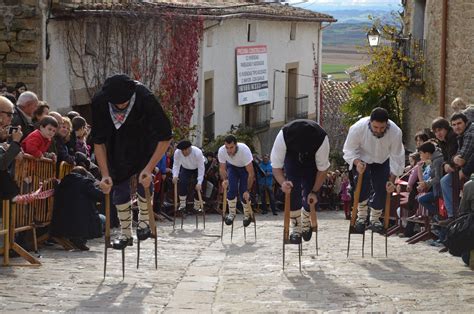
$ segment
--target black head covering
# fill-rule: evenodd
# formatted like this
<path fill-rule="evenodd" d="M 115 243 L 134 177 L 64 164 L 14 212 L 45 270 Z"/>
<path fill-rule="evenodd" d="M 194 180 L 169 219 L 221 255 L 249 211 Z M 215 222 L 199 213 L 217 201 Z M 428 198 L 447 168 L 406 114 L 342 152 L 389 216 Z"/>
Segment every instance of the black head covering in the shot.
<path fill-rule="evenodd" d="M 107 78 L 103 85 L 102 90 L 106 96 L 109 102 L 113 104 L 121 104 L 127 101 L 131 98 L 134 93 L 136 88 L 137 82 L 133 80 L 125 74 L 118 74 Z"/>
<path fill-rule="evenodd" d="M 179 142 L 176 147 L 181 150 L 186 149 L 192 146 L 191 142 L 188 140 L 183 140 Z"/>

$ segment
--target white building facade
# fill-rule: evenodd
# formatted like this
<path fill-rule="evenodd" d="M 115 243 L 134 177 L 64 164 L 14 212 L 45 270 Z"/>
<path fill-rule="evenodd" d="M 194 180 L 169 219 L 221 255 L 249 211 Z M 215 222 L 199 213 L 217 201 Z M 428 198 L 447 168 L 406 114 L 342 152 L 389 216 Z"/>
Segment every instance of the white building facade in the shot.
<path fill-rule="evenodd" d="M 320 87 L 322 38 L 321 23 L 336 21 L 330 16 L 280 4 L 248 4 L 237 10 L 235 5 L 219 3 L 219 14 L 209 9 L 208 14 L 201 8 L 200 14 L 204 13 L 204 32 L 200 47 L 200 56 L 198 72 L 199 80 L 196 95 L 196 104 L 191 124 L 196 126 L 195 144 L 200 145 L 218 135 L 227 133 L 231 128 L 241 125 L 254 128 L 257 135 L 255 146 L 259 153 L 269 153 L 273 140 L 281 126 L 295 118 L 308 118 L 318 120 Z M 72 75 L 64 42 L 63 27 L 61 20 L 52 20 L 43 31 L 44 38 L 48 34 L 48 53 L 43 51 L 44 56 L 49 55 L 43 60 L 42 98 L 50 104 L 53 110 L 66 111 L 73 107 L 87 113 L 81 106 L 87 106 L 91 101 L 83 82 Z M 266 48 L 266 96 L 259 101 L 243 105 L 238 105 L 238 68 L 236 60 L 236 48 L 241 47 L 253 47 L 258 46 Z M 182 4 L 192 6 L 196 4 Z"/>

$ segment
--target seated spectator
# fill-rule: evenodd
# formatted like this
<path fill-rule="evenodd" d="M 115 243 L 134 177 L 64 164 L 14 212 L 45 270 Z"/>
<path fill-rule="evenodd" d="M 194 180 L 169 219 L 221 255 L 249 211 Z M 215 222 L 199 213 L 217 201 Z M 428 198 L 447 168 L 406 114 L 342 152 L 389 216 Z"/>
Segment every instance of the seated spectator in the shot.
<path fill-rule="evenodd" d="M 467 105 L 465 101 L 460 97 L 457 97 L 452 101 L 450 106 L 454 112 L 455 113 L 459 113 L 466 109 Z"/>
<path fill-rule="evenodd" d="M 69 111 L 66 115 L 69 119 L 69 120 L 73 121 L 72 120 L 76 117 L 81 115 L 77 112 L 75 111 Z"/>
<path fill-rule="evenodd" d="M 419 146 L 418 148 L 421 160 L 426 163 L 430 164 L 428 176 L 423 175 L 423 181 L 419 182 L 418 187 L 418 191 L 427 192 L 418 198 L 418 202 L 427 209 L 431 217 L 435 216 L 438 212 L 438 199 L 441 195 L 441 190 L 440 181 L 442 174 L 443 156 L 441 150 L 436 148 L 434 144 L 428 141 Z"/>
<path fill-rule="evenodd" d="M 39 128 L 39 123 L 43 117 L 49 115 L 49 110 L 50 108 L 46 101 L 39 101 L 39 104 L 36 110 L 34 111 L 32 121 L 34 124 L 36 129 Z"/>
<path fill-rule="evenodd" d="M 58 163 L 64 161 L 72 165 L 76 164 L 75 163 L 75 157 L 73 153 L 69 151 L 69 147 L 65 144 L 69 141 L 71 130 L 71 124 L 68 118 L 61 117 L 62 121 L 58 129 L 54 138 L 54 140 L 56 147 L 57 155 L 57 159 Z"/>
<path fill-rule="evenodd" d="M 0 84 L 0 95 L 3 96 L 7 93 L 8 93 L 8 88 L 6 84 L 2 82 Z"/>
<path fill-rule="evenodd" d="M 37 158 L 50 158 L 56 161 L 56 155 L 53 153 L 47 153 L 52 139 L 55 135 L 58 124 L 57 120 L 51 116 L 45 116 L 40 122 L 40 129 L 34 131 L 29 135 L 22 141 L 21 145 L 25 153 L 29 154 Z"/>
<path fill-rule="evenodd" d="M 13 126 L 21 126 L 23 134 L 23 138 L 26 138 L 29 134 L 35 130 L 32 119 L 33 119 L 33 114 L 37 108 L 38 104 L 38 99 L 35 93 L 29 92 L 23 92 L 17 99 L 17 104 L 15 107 L 12 123 Z"/>
<path fill-rule="evenodd" d="M 15 159 L 21 152 L 20 142 L 22 135 L 21 127 L 12 130 L 10 135 L 10 128 L 14 110 L 14 105 L 6 98 L 0 95 L 0 188 L 0 199 L 5 200 L 13 197 L 18 194 L 18 188 L 9 171 Z M 6 143 L 7 140 L 11 140 L 9 144 Z"/>
<path fill-rule="evenodd" d="M 460 204 L 460 215 L 470 214 L 474 214 L 474 181 L 470 180 L 464 185 L 463 194 Z M 471 250 L 467 249 L 462 253 L 461 257 L 465 264 L 469 266 L 470 260 L 470 251 Z"/>
<path fill-rule="evenodd" d="M 424 131 L 420 131 L 415 134 L 415 144 L 418 150 L 418 147 L 427 141 L 428 141 L 429 137 Z"/>
<path fill-rule="evenodd" d="M 56 188 L 55 193 L 55 199 L 52 219 L 51 234 L 54 236 L 66 237 L 76 246 L 81 250 L 90 250 L 86 245 L 88 239 L 96 238 L 102 236 L 103 222 L 106 218 L 98 214 L 96 203 L 103 201 L 104 196 L 100 189 L 94 184 L 94 180 L 90 178 L 86 170 L 82 167 L 77 167 L 73 168 L 70 174 L 64 177 L 61 182 Z"/>
<path fill-rule="evenodd" d="M 87 132 L 87 125 L 86 121 L 83 117 L 77 116 L 72 119 L 72 127 L 73 129 L 72 136 L 74 136 L 76 140 L 75 148 L 75 152 L 80 152 L 84 154 L 88 157 L 90 157 L 90 148 L 87 144 L 86 142 Z"/>

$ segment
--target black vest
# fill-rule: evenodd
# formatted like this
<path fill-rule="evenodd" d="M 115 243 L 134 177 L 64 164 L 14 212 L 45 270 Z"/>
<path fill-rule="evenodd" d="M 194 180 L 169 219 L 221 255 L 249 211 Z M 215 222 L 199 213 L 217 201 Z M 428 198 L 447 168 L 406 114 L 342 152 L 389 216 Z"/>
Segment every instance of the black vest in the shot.
<path fill-rule="evenodd" d="M 282 128 L 285 142 L 287 148 L 286 157 L 293 162 L 296 162 L 304 167 L 316 167 L 315 154 L 321 146 L 327 134 L 315 121 L 304 119 L 298 119 L 289 123 Z"/>

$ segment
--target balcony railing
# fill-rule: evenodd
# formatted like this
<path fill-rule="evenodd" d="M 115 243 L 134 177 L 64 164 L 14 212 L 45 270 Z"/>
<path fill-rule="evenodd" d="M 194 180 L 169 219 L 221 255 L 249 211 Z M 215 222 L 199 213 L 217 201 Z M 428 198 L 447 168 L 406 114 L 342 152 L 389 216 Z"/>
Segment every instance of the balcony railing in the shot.
<path fill-rule="evenodd" d="M 215 112 L 213 112 L 203 117 L 203 135 L 204 139 L 208 141 L 212 141 L 214 139 L 215 133 Z"/>
<path fill-rule="evenodd" d="M 270 115 L 270 102 L 260 102 L 248 105 L 247 106 L 245 122 L 246 126 L 259 130 L 269 127 L 271 118 Z"/>
<path fill-rule="evenodd" d="M 298 95 L 298 97 L 288 97 L 286 98 L 287 108 L 287 115 L 286 119 L 287 121 L 291 121 L 297 119 L 303 119 L 308 117 L 308 95 Z"/>

